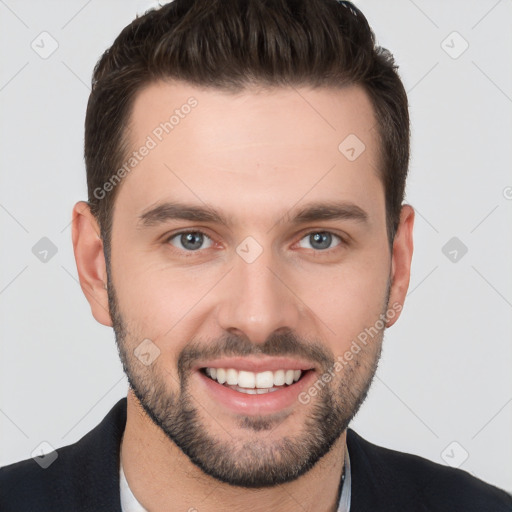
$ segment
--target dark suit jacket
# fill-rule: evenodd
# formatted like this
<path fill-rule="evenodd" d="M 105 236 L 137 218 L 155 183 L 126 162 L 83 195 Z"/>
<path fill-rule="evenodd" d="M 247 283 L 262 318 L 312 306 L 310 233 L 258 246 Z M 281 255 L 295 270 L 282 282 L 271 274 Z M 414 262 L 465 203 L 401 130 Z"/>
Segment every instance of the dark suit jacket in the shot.
<path fill-rule="evenodd" d="M 126 421 L 126 398 L 122 398 L 111 410 L 99 425 L 74 444 L 57 449 L 58 458 L 44 470 L 32 458 L 0 468 L 0 512 L 86 512 L 121 512 L 119 482 L 119 466 L 120 444 Z M 416 456 L 391 450 L 371 444 L 352 430 L 348 429 L 347 440 L 351 463 L 352 477 L 352 495 L 351 512 L 378 512 L 383 511 L 412 512 L 420 511 L 473 512 L 512 512 L 512 497 L 503 491 L 480 480 L 461 470 L 449 468 Z"/>

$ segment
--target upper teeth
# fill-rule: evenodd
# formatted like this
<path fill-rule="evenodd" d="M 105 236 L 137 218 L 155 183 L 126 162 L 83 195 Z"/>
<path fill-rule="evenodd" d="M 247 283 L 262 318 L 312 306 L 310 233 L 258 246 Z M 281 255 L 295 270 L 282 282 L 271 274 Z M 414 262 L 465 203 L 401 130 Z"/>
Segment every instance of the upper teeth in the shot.
<path fill-rule="evenodd" d="M 257 373 L 246 371 L 238 371 L 231 368 L 227 369 L 223 368 L 209 368 L 205 370 L 207 375 L 221 384 L 225 384 L 248 388 L 271 388 L 275 386 L 281 386 L 285 384 L 290 385 L 299 379 L 302 373 L 302 370 L 289 370 L 265 371 Z"/>

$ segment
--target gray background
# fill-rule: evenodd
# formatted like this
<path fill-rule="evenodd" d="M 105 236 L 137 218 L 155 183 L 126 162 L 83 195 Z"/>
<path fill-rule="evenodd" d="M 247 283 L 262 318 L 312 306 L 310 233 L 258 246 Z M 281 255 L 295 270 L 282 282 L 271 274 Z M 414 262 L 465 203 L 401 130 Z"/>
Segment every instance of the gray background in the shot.
<path fill-rule="evenodd" d="M 372 442 L 456 466 L 512 492 L 512 480 L 511 208 L 512 63 L 512 1 L 361 0 L 357 3 L 369 19 L 379 42 L 393 51 L 410 98 L 412 122 L 412 160 L 406 200 L 416 208 L 415 245 L 410 289 L 401 319 L 386 333 L 383 356 L 372 390 L 352 427 Z M 0 466 L 29 457 L 44 442 L 55 448 L 75 442 L 96 425 L 119 398 L 126 395 L 127 385 L 117 354 L 112 330 L 96 323 L 79 286 L 71 244 L 70 220 L 73 203 L 87 197 L 83 158 L 83 124 L 91 74 L 96 61 L 125 25 L 155 2 L 101 0 L 45 1 L 0 0 L 0 87 L 1 129 L 0 223 L 2 242 L 0 273 Z M 42 260 L 47 241 L 39 241 L 46 236 L 58 251 Z"/>

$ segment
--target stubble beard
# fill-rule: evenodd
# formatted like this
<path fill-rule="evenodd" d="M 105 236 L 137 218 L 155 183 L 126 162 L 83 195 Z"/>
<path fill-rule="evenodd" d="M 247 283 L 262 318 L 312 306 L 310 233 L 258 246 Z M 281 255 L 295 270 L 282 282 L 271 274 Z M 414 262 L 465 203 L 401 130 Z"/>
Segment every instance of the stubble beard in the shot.
<path fill-rule="evenodd" d="M 145 367 L 132 353 L 140 340 L 128 335 L 127 326 L 119 311 L 117 297 L 110 279 L 108 289 L 109 305 L 120 358 L 131 389 L 148 416 L 183 453 L 206 474 L 224 483 L 245 488 L 259 488 L 270 487 L 293 481 L 310 470 L 332 447 L 346 429 L 366 398 L 377 368 L 380 357 L 384 331 L 379 334 L 350 361 L 346 361 L 341 371 L 325 386 L 317 386 L 318 392 L 308 405 L 297 404 L 298 413 L 261 416 L 240 415 L 237 428 L 252 431 L 251 441 L 236 440 L 235 434 L 227 433 L 224 440 L 211 434 L 211 426 L 215 424 L 215 418 L 207 416 L 200 404 L 202 399 L 193 396 L 190 386 L 190 365 L 206 346 L 192 343 L 183 349 L 178 359 L 179 387 L 177 391 L 169 390 L 169 382 L 177 382 L 156 364 Z M 230 355 L 244 355 L 267 350 L 270 355 L 293 355 L 294 347 L 305 347 L 298 355 L 308 353 L 319 361 L 326 372 L 334 366 L 334 356 L 320 345 L 310 350 L 292 333 L 282 336 L 274 336 L 257 349 L 246 340 L 232 336 L 224 338 L 218 346 L 218 352 L 225 356 L 229 346 Z M 292 437 L 286 435 L 277 439 L 271 433 L 284 421 L 291 421 L 297 416 L 304 419 L 299 433 Z M 387 309 L 390 286 L 384 303 Z"/>

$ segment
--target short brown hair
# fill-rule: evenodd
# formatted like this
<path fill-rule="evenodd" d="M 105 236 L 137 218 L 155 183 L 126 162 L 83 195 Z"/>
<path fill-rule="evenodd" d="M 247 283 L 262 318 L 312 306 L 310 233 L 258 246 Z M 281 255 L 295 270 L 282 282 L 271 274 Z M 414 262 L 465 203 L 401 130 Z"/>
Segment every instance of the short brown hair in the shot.
<path fill-rule="evenodd" d="M 391 248 L 399 222 L 409 161 L 409 121 L 407 97 L 391 52 L 375 44 L 375 37 L 364 15 L 350 2 L 326 0 L 175 0 L 156 10 L 150 10 L 126 26 L 95 66 L 86 114 L 84 151 L 87 175 L 89 205 L 100 225 L 107 258 L 109 254 L 113 206 L 119 186 L 100 199 L 93 192 L 102 187 L 123 163 L 130 150 L 127 129 L 135 96 L 142 88 L 157 80 L 176 79 L 195 85 L 239 92 L 251 85 L 282 86 L 342 87 L 348 85 L 359 85 L 367 92 L 375 111 L 380 142 L 380 173 L 385 191 L 387 233 Z"/>

